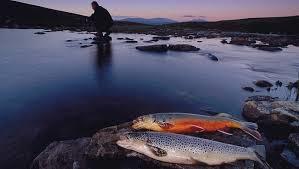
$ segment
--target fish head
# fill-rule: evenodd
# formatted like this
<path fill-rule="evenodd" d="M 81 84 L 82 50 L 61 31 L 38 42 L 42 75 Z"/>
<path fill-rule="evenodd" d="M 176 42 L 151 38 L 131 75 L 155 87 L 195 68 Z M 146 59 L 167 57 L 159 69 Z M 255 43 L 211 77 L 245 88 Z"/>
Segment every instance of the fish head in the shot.
<path fill-rule="evenodd" d="M 135 150 L 136 151 L 137 149 L 145 146 L 147 141 L 146 137 L 143 134 L 139 133 L 125 133 L 121 135 L 119 139 L 116 143 L 117 145 L 126 149 L 133 150 Z"/>
<path fill-rule="evenodd" d="M 161 131 L 161 125 L 160 127 L 159 122 L 156 116 L 154 115 L 143 115 L 145 116 L 141 116 L 134 120 L 133 119 L 133 124 L 132 126 L 133 128 L 138 130 L 143 129 L 151 130 L 156 131 Z"/>

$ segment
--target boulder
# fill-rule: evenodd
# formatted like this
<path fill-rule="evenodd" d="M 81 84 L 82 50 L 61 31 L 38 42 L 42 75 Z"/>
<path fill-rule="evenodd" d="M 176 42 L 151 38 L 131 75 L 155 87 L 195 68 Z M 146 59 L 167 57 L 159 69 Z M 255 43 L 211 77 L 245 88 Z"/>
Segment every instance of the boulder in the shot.
<path fill-rule="evenodd" d="M 31 169 L 70 169 L 79 168 L 77 167 L 82 168 L 82 169 L 86 167 L 86 162 L 85 153 L 86 149 L 90 143 L 91 139 L 89 138 L 80 138 L 80 139 L 64 141 L 54 142 L 47 146 L 45 150 L 38 155 L 33 161 L 31 167 Z"/>
<path fill-rule="evenodd" d="M 136 49 L 141 51 L 156 52 L 167 52 L 168 48 L 167 45 L 151 45 L 147 46 L 137 46 Z"/>
<path fill-rule="evenodd" d="M 273 84 L 267 81 L 263 80 L 259 80 L 253 83 L 255 84 L 255 85 L 262 88 L 269 88 L 273 86 Z"/>
<path fill-rule="evenodd" d="M 252 121 L 259 122 L 259 123 L 278 124 L 280 125 L 293 127 L 292 124 L 299 121 L 299 106 L 298 102 L 290 101 L 278 101 L 274 99 L 270 100 L 260 100 L 256 101 L 256 100 L 249 99 L 249 100 L 245 102 L 242 113 L 244 117 Z"/>
<path fill-rule="evenodd" d="M 181 51 L 185 52 L 190 51 L 199 51 L 200 49 L 194 46 L 186 44 L 178 44 L 176 45 L 169 45 L 168 49 L 172 51 Z"/>
<path fill-rule="evenodd" d="M 79 169 L 96 169 L 109 165 L 109 168 L 114 168 L 125 169 L 129 168 L 134 169 L 144 168 L 182 169 L 234 169 L 238 168 L 243 169 L 255 169 L 255 162 L 247 160 L 241 160 L 234 163 L 233 165 L 229 164 L 225 164 L 218 166 L 208 166 L 203 164 L 193 165 L 185 165 L 165 163 L 150 158 L 146 156 L 130 150 L 127 150 L 116 145 L 116 142 L 123 133 L 132 132 L 131 122 L 102 129 L 93 135 L 92 138 L 85 138 L 69 141 L 55 142 L 51 144 L 33 161 L 31 169 Z M 256 145 L 256 141 L 246 134 L 239 130 L 232 130 L 233 135 L 231 136 L 225 135 L 221 133 L 200 134 L 200 137 L 237 145 L 247 147 Z"/>

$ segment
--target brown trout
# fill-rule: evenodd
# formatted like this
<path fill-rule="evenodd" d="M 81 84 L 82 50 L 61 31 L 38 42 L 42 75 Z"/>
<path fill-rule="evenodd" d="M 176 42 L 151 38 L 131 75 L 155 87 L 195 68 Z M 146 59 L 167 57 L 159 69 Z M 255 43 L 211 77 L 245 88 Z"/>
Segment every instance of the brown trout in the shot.
<path fill-rule="evenodd" d="M 208 165 L 219 165 L 225 163 L 230 163 L 234 162 L 238 160 L 252 160 L 257 162 L 265 168 L 270 168 L 270 166 L 261 158 L 264 157 L 263 151 L 265 146 L 261 146 L 251 147 L 247 148 L 223 143 L 195 137 L 177 134 L 170 133 L 148 132 L 135 132 L 131 133 L 127 133 L 123 134 L 117 142 L 118 146 L 140 153 L 149 157 L 156 160 L 169 163 L 183 164 L 190 165 L 195 164 L 204 163 Z"/>

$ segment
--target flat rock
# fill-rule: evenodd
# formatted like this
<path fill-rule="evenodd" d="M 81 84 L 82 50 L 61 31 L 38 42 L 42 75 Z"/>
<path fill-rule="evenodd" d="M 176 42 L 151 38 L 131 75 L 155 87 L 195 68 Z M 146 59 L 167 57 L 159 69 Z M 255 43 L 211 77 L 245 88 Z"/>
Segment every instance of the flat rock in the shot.
<path fill-rule="evenodd" d="M 31 169 L 85 169 L 97 169 L 107 165 L 104 161 L 109 161 L 108 165 L 112 168 L 127 169 L 127 168 L 134 169 L 146 168 L 171 169 L 244 169 L 255 169 L 255 162 L 248 160 L 243 160 L 233 163 L 233 165 L 229 164 L 225 164 L 218 166 L 208 166 L 203 164 L 195 165 L 183 165 L 166 163 L 154 160 L 146 156 L 120 147 L 116 145 L 116 142 L 123 133 L 132 132 L 131 123 L 125 123 L 120 125 L 106 128 L 100 130 L 91 137 L 93 138 L 85 138 L 69 141 L 55 142 L 51 144 L 33 161 Z M 221 133 L 218 133 L 195 135 L 200 137 L 237 145 L 247 147 L 256 145 L 256 141 L 239 130 L 232 130 L 233 135 L 231 136 L 225 135 Z"/>
<path fill-rule="evenodd" d="M 167 52 L 168 50 L 168 46 L 166 45 L 150 45 L 148 46 L 137 46 L 136 49 L 141 51 L 156 52 Z"/>
<path fill-rule="evenodd" d="M 178 44 L 174 45 L 169 45 L 168 48 L 169 50 L 174 51 L 180 51 L 184 52 L 193 51 L 199 51 L 200 49 L 194 46 L 186 44 Z"/>

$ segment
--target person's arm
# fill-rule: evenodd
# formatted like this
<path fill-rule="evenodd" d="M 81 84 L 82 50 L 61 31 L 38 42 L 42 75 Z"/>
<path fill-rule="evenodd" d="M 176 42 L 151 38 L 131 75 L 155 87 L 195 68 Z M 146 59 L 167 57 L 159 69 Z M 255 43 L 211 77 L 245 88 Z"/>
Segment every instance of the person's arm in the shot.
<path fill-rule="evenodd" d="M 94 22 L 95 18 L 95 14 L 93 13 L 92 15 L 86 18 L 87 20 L 87 22 Z"/>

